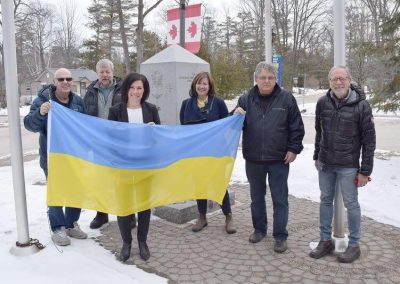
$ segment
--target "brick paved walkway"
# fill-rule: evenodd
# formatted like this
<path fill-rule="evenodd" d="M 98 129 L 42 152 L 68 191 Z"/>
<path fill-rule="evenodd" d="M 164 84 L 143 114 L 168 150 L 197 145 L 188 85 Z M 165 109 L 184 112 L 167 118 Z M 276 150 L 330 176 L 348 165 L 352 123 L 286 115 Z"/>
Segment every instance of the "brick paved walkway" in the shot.
<path fill-rule="evenodd" d="M 337 262 L 335 256 L 331 255 L 318 260 L 313 259 L 308 256 L 310 242 L 319 240 L 318 223 L 319 204 L 290 196 L 289 201 L 290 210 L 288 231 L 289 235 L 288 244 L 289 248 L 284 254 L 278 254 L 273 251 L 273 239 L 271 235 L 272 215 L 270 197 L 267 199 L 269 230 L 265 239 L 257 244 L 248 243 L 248 238 L 253 230 L 251 222 L 249 189 L 247 184 L 234 184 L 229 187 L 236 192 L 236 203 L 232 209 L 238 232 L 232 235 L 226 234 L 224 230 L 224 215 L 219 211 L 208 215 L 208 226 L 200 232 L 194 233 L 190 230 L 191 224 L 178 225 L 161 220 L 151 220 L 148 242 L 152 257 L 145 263 L 139 257 L 136 238 L 134 237 L 131 257 L 125 264 L 130 265 L 135 264 L 140 268 L 167 278 L 170 283 L 372 283 L 400 283 L 400 228 L 382 224 L 365 217 L 362 220 L 361 258 L 351 264 L 342 264 Z M 102 229 L 102 235 L 97 239 L 104 248 L 114 253 L 119 252 L 121 245 L 121 239 L 116 222 L 112 222 Z"/>

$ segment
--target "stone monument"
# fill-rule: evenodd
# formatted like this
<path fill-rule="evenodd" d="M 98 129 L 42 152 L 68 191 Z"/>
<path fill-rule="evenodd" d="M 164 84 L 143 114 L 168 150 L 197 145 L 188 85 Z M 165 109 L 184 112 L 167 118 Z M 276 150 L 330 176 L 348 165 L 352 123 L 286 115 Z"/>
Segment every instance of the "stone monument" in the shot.
<path fill-rule="evenodd" d="M 197 73 L 204 71 L 210 72 L 210 64 L 178 45 L 174 44 L 161 51 L 141 64 L 140 72 L 148 78 L 150 86 L 150 95 L 148 101 L 155 104 L 159 109 L 160 120 L 162 124 L 180 124 L 179 119 L 180 106 L 183 100 L 189 97 L 189 91 L 192 80 Z"/>

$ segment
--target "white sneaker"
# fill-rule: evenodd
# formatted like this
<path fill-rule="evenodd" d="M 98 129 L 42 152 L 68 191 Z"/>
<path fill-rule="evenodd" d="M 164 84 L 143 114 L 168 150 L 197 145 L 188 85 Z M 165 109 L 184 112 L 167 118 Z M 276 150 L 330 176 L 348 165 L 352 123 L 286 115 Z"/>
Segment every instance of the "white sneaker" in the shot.
<path fill-rule="evenodd" d="M 67 235 L 70 237 L 78 239 L 85 239 L 89 236 L 86 233 L 81 230 L 77 222 L 75 222 L 73 223 L 74 227 L 72 228 L 68 228 L 67 231 Z"/>
<path fill-rule="evenodd" d="M 61 228 L 54 231 L 51 237 L 54 243 L 59 246 L 65 246 L 70 245 L 71 242 L 68 236 L 64 227 L 59 227 Z"/>

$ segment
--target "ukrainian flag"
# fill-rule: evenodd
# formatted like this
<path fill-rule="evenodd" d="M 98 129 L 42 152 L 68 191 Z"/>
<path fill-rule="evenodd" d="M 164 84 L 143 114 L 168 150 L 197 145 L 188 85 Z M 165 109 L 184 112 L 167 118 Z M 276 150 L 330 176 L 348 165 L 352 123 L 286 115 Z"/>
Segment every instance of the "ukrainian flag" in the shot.
<path fill-rule="evenodd" d="M 244 116 L 236 115 L 213 122 L 195 125 L 176 126 L 137 124 L 110 121 L 78 113 L 53 102 L 49 118 L 48 150 L 49 168 L 47 202 L 48 206 L 65 206 L 89 209 L 121 216 L 172 203 L 195 199 L 209 199 L 221 203 L 231 176 L 237 151 Z"/>

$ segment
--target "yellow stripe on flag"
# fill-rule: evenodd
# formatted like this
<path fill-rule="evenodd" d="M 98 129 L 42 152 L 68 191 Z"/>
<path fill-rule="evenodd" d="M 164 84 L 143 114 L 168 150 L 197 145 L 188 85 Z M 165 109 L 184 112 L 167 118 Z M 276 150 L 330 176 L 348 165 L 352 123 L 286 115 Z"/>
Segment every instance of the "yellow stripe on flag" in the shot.
<path fill-rule="evenodd" d="M 112 168 L 96 164 L 65 154 L 49 153 L 49 164 L 58 171 L 49 171 L 47 202 L 48 206 L 63 206 L 83 208 L 109 213 L 119 216 L 124 216 L 151 208 L 192 199 L 209 199 L 221 203 L 231 176 L 234 164 L 234 157 L 194 157 L 180 160 L 164 168 L 139 170 Z"/>

